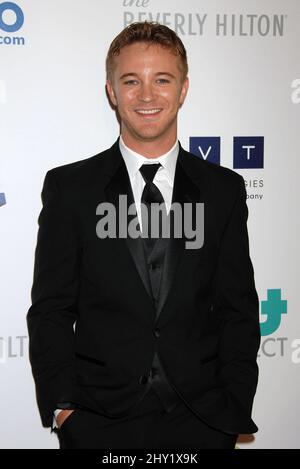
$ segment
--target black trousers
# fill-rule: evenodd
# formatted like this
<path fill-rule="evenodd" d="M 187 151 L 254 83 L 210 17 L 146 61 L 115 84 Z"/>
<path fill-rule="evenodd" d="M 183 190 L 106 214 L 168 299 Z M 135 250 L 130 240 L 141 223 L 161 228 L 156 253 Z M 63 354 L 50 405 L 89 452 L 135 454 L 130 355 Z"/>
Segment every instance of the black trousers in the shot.
<path fill-rule="evenodd" d="M 153 390 L 151 388 L 144 398 L 136 407 L 132 414 L 122 418 L 114 419 L 85 410 L 75 410 L 65 421 L 57 433 L 61 449 L 234 449 L 238 435 L 230 435 L 214 429 L 204 423 L 181 401 L 171 412 L 167 413 Z"/>

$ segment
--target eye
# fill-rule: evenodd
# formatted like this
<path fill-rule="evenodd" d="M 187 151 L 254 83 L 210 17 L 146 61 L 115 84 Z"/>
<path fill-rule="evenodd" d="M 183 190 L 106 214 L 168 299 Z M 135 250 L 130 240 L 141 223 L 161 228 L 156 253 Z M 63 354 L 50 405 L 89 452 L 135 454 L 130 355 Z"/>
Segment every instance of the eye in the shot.
<path fill-rule="evenodd" d="M 156 80 L 158 81 L 157 82 L 161 84 L 167 84 L 171 82 L 167 79 L 161 78 Z"/>
<path fill-rule="evenodd" d="M 137 80 L 135 80 L 131 79 L 133 80 L 128 80 L 123 83 L 126 85 L 133 85 L 138 83 Z"/>

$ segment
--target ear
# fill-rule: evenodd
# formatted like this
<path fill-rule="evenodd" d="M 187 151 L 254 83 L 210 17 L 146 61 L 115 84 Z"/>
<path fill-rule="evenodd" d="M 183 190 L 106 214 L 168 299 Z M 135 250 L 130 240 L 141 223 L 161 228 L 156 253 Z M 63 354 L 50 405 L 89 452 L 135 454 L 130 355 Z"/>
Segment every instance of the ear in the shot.
<path fill-rule="evenodd" d="M 111 101 L 114 106 L 117 106 L 117 101 L 114 90 L 112 84 L 108 79 L 106 82 L 106 86 L 107 92 Z"/>
<path fill-rule="evenodd" d="M 182 87 L 180 96 L 179 101 L 179 102 L 181 106 L 184 102 L 189 88 L 189 79 L 190 78 L 186 77 L 182 85 Z"/>

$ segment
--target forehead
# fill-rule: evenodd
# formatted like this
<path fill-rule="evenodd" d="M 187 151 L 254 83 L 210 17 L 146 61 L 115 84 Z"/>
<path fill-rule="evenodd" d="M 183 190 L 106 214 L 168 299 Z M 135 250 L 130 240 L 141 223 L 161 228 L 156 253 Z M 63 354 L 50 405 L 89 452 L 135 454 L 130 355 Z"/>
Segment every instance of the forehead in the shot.
<path fill-rule="evenodd" d="M 180 67 L 180 59 L 170 49 L 160 46 L 162 45 L 142 42 L 137 42 L 122 48 L 119 55 L 114 58 L 115 67 L 121 72 L 132 68 L 131 72 L 147 68 L 161 68 L 163 64 L 164 71 L 172 70 L 177 72 Z"/>

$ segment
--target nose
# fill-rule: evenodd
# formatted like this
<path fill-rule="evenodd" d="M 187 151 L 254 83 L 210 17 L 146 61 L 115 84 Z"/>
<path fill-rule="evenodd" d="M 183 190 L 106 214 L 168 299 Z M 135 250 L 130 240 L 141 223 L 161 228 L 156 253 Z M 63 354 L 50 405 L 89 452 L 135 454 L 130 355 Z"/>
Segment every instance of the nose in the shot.
<path fill-rule="evenodd" d="M 139 98 L 141 101 L 148 102 L 152 101 L 154 97 L 154 91 L 152 86 L 151 83 L 143 83 L 140 88 Z"/>

